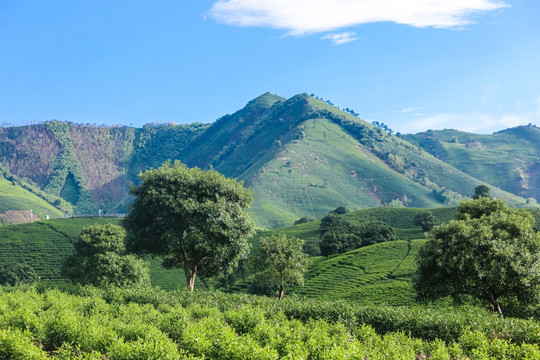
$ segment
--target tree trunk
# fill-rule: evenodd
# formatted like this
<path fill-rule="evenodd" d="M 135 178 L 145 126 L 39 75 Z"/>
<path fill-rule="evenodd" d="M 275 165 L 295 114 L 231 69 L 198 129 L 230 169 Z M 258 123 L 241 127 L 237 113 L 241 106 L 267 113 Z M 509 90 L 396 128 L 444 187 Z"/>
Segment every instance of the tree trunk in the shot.
<path fill-rule="evenodd" d="M 284 298 L 285 294 L 284 282 L 282 281 L 280 285 L 279 296 L 279 300 L 282 300 Z"/>
<path fill-rule="evenodd" d="M 194 287 L 196 274 L 194 273 L 192 273 L 190 277 L 187 279 L 187 283 L 188 289 L 192 292 L 194 291 Z"/>
<path fill-rule="evenodd" d="M 195 271 L 192 272 L 190 268 L 188 260 L 184 260 L 184 270 L 188 289 L 192 292 L 194 291 L 194 288 L 196 273 Z"/>
<path fill-rule="evenodd" d="M 496 312 L 499 314 L 497 315 L 503 316 L 503 313 L 500 304 L 497 299 L 495 299 L 491 301 L 492 311 Z"/>
<path fill-rule="evenodd" d="M 194 287 L 196 274 L 197 270 L 197 266 L 195 264 L 193 272 L 191 271 L 189 258 L 188 257 L 185 249 L 183 243 L 181 243 L 181 256 L 183 257 L 184 269 L 188 289 L 192 292 L 194 291 Z"/>

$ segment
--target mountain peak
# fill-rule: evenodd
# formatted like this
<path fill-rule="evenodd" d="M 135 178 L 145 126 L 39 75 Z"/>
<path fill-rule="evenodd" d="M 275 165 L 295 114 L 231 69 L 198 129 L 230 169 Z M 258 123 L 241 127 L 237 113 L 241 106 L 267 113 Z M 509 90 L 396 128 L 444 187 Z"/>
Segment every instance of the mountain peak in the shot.
<path fill-rule="evenodd" d="M 248 103 L 245 107 L 251 107 L 268 108 L 270 107 L 277 102 L 283 101 L 287 100 L 286 99 L 274 94 L 270 93 L 271 92 L 267 92 L 250 101 Z"/>

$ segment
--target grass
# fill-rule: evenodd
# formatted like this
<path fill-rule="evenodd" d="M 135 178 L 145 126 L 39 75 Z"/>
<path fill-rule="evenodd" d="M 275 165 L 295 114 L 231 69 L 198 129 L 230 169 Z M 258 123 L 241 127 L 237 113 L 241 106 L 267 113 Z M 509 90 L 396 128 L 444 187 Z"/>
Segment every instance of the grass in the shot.
<path fill-rule="evenodd" d="M 487 183 L 526 198 L 534 198 L 540 202 L 540 194 L 538 190 L 537 175 L 539 167 L 538 162 L 538 153 L 540 149 L 540 129 L 534 126 L 521 126 L 509 129 L 493 134 L 475 134 L 454 130 L 430 131 L 414 135 L 406 135 L 406 140 L 418 145 L 447 163 Z"/>
<path fill-rule="evenodd" d="M 84 226 L 96 224 L 114 223 L 118 225 L 119 219 L 111 218 L 94 218 L 73 218 L 44 221 L 16 225 L 0 226 L 0 264 L 15 262 L 28 264 L 32 266 L 41 280 L 56 282 L 65 281 L 60 274 L 63 258 L 72 253 L 73 249 L 71 243 L 73 238 L 79 234 Z M 150 273 L 152 285 L 168 290 L 173 290 L 186 287 L 186 282 L 184 272 L 178 269 L 170 270 L 162 268 L 160 258 L 148 258 L 150 265 Z M 203 289 L 208 288 L 204 279 L 197 278 L 196 288 Z"/>
<path fill-rule="evenodd" d="M 409 241 L 395 241 L 377 244 L 354 250 L 344 254 L 330 257 L 322 257 L 314 258 L 305 277 L 305 284 L 294 288 L 291 292 L 309 297 L 325 299 L 345 299 L 361 303 L 400 305 L 410 305 L 415 303 L 411 283 L 411 276 L 416 271 L 415 256 L 419 248 L 426 240 L 413 240 L 409 245 Z"/>
<path fill-rule="evenodd" d="M 61 211 L 57 209 L 43 199 L 19 186 L 13 184 L 9 181 L 3 178 L 0 178 L 0 214 L 9 210 L 32 210 L 34 214 L 35 214 L 44 220 L 48 214 L 50 218 L 60 217 L 64 215 Z"/>
<path fill-rule="evenodd" d="M 320 219 L 331 209 L 344 205 L 351 209 L 379 207 L 382 200 L 388 203 L 393 199 L 402 197 L 406 193 L 408 198 L 414 199 L 410 206 L 425 207 L 433 207 L 443 205 L 431 197 L 431 190 L 392 170 L 379 159 L 364 149 L 360 144 L 337 125 L 325 119 L 315 119 L 304 122 L 305 139 L 287 144 L 271 161 L 267 163 L 253 176 L 245 179 L 256 195 L 254 204 L 250 212 L 258 225 L 269 228 L 282 227 L 292 223 L 297 219 L 303 216 Z"/>

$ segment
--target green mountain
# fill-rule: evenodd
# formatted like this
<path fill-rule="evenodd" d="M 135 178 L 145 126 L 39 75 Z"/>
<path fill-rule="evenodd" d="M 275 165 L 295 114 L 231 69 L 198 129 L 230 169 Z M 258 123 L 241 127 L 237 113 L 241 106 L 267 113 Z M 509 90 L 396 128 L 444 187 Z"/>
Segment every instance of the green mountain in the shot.
<path fill-rule="evenodd" d="M 497 187 L 525 198 L 529 198 L 529 202 L 540 201 L 540 128 L 529 124 L 505 130 L 489 135 L 472 134 L 455 130 L 429 131 L 413 135 L 405 135 L 404 139 L 420 147 L 438 158 L 470 175 Z"/>
<path fill-rule="evenodd" d="M 352 209 L 382 206 L 436 207 L 454 205 L 472 193 L 477 185 L 486 184 L 492 187 L 493 196 L 504 199 L 514 206 L 535 206 L 518 195 L 530 194 L 510 185 L 516 176 L 516 169 L 510 165 L 516 152 L 522 154 L 527 146 L 519 142 L 522 136 L 533 144 L 535 134 L 517 133 L 503 145 L 478 138 L 484 149 L 497 149 L 501 164 L 491 166 L 501 170 L 488 179 L 481 170 L 474 172 L 465 164 L 450 161 L 451 155 L 444 157 L 426 147 L 422 136 L 397 136 L 304 93 L 288 99 L 266 93 L 251 101 L 242 109 L 231 115 L 226 115 L 209 125 L 200 124 L 178 125 L 146 125 L 142 128 L 83 125 L 54 121 L 32 126 L 0 128 L 0 163 L 13 174 L 35 185 L 35 193 L 42 192 L 70 204 L 78 214 L 96 213 L 99 208 L 106 213 L 125 213 L 130 200 L 128 193 L 130 183 L 138 183 L 137 174 L 171 159 L 204 169 L 213 168 L 228 176 L 241 180 L 254 191 L 255 201 L 250 211 L 258 226 L 272 228 L 284 226 L 303 216 L 319 219 L 330 210 L 342 205 Z M 533 174 L 539 163 L 533 158 L 540 155 L 537 143 L 529 149 L 528 157 L 519 157 L 528 165 L 521 167 L 531 194 L 538 186 Z M 457 145 L 466 143 L 458 136 Z M 54 199 L 56 206 L 66 205 Z M 471 158 L 470 165 L 477 159 Z"/>
<path fill-rule="evenodd" d="M 258 225 L 272 228 L 286 225 L 303 216 L 319 219 L 330 210 L 342 205 L 355 209 L 392 204 L 419 207 L 433 207 L 456 204 L 465 197 L 471 195 L 476 186 L 484 182 L 465 173 L 446 163 L 408 142 L 306 94 L 297 95 L 288 100 L 266 93 L 251 102 L 243 109 L 232 115 L 225 116 L 214 123 L 182 152 L 182 158 L 189 166 L 212 167 L 228 176 L 242 180 L 255 192 L 255 201 L 251 212 Z M 493 194 L 517 206 L 525 205 L 525 200 L 494 187 Z"/>

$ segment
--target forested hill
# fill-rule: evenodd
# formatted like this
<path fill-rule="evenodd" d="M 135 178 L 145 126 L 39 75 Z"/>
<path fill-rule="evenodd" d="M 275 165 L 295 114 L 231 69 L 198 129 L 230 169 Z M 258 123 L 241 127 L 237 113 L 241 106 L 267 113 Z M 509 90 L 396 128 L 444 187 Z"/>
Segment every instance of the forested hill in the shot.
<path fill-rule="evenodd" d="M 251 212 L 257 224 L 266 227 L 285 226 L 304 216 L 318 219 L 341 204 L 351 209 L 385 205 L 398 206 L 431 207 L 456 204 L 465 197 L 471 195 L 477 185 L 484 183 L 492 187 L 493 196 L 504 199 L 514 206 L 537 205 L 516 195 L 536 198 L 538 185 L 534 173 L 538 174 L 539 142 L 532 146 L 523 145 L 527 141 L 533 143 L 538 129 L 529 127 L 507 130 L 513 137 L 508 140 L 490 141 L 486 139 L 505 139 L 506 132 L 484 137 L 456 132 L 455 139 L 437 138 L 433 135 L 396 136 L 383 126 L 375 126 L 316 98 L 303 94 L 287 99 L 267 93 L 249 102 L 246 107 L 231 115 L 226 115 L 211 124 L 166 125 L 146 125 L 141 129 L 129 127 L 105 127 L 53 121 L 31 126 L 0 128 L 0 161 L 10 173 L 32 184 L 41 191 L 66 200 L 74 206 L 75 212 L 86 213 L 102 209 L 107 212 L 125 212 L 129 202 L 128 189 L 139 172 L 159 165 L 168 159 L 177 159 L 191 166 L 216 169 L 227 176 L 239 178 L 254 190 L 255 199 Z M 496 151 L 488 166 L 497 170 L 490 178 L 471 163 Z M 517 173 L 524 177 L 521 187 L 511 186 Z M 516 157 L 524 163 L 518 170 L 510 164 Z M 434 151 L 434 147 L 447 149 L 445 153 Z M 469 137 L 483 145 L 475 147 Z M 469 154 L 470 162 L 462 161 Z M 527 157 L 521 155 L 527 147 Z"/>

